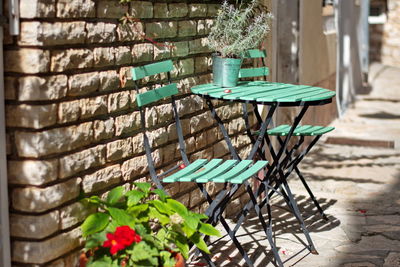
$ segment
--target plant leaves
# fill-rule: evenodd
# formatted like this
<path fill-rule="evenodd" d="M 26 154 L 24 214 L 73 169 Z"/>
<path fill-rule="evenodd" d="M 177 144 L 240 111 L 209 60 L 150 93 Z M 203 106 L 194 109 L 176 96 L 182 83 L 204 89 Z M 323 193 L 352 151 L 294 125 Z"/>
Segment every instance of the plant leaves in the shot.
<path fill-rule="evenodd" d="M 170 215 L 171 214 L 172 214 L 167 204 L 164 203 L 159 200 L 154 200 L 150 202 L 150 203 L 154 205 L 154 206 L 159 212 Z"/>
<path fill-rule="evenodd" d="M 146 193 L 146 194 L 150 192 L 151 184 L 149 183 L 142 182 L 140 183 L 134 183 L 134 185 L 140 189 L 142 191 Z"/>
<path fill-rule="evenodd" d="M 190 228 L 194 230 L 197 230 L 197 227 L 200 221 L 196 218 L 191 216 L 185 215 L 186 216 L 182 216 L 184 220 L 184 225 L 186 225 Z"/>
<path fill-rule="evenodd" d="M 181 234 L 178 234 L 174 240 L 177 247 L 179 251 L 185 259 L 188 259 L 189 255 L 189 247 L 187 238 Z"/>
<path fill-rule="evenodd" d="M 127 191 L 126 195 L 128 199 L 127 203 L 128 207 L 134 206 L 135 205 L 141 201 L 146 195 L 144 192 L 137 190 L 132 190 L 128 192 Z"/>
<path fill-rule="evenodd" d="M 220 237 L 221 235 L 220 231 L 219 231 L 214 227 L 210 224 L 200 222 L 199 232 L 200 232 L 207 235 L 211 236 L 215 236 Z"/>
<path fill-rule="evenodd" d="M 191 216 L 192 216 L 200 220 L 206 219 L 210 218 L 208 216 L 204 214 L 191 212 L 190 215 Z"/>
<path fill-rule="evenodd" d="M 159 212 L 156 208 L 150 207 L 150 211 L 149 214 L 150 218 L 155 218 L 159 220 L 159 221 L 162 225 L 166 225 L 170 222 L 170 218 L 169 217 L 164 215 Z"/>
<path fill-rule="evenodd" d="M 114 204 L 120 200 L 123 195 L 124 189 L 122 186 L 118 186 L 118 187 L 113 188 L 109 193 L 106 201 L 110 204 Z"/>
<path fill-rule="evenodd" d="M 174 267 L 176 262 L 174 258 L 173 258 L 171 253 L 167 251 L 161 251 L 160 254 L 161 259 L 161 263 L 163 267 Z"/>
<path fill-rule="evenodd" d="M 134 225 L 134 218 L 124 210 L 116 208 L 110 207 L 108 208 L 107 208 L 110 213 L 110 214 L 112 217 L 117 223 L 117 224 L 121 226 L 126 225 L 133 227 Z"/>
<path fill-rule="evenodd" d="M 189 237 L 189 240 L 193 242 L 196 246 L 196 247 L 205 252 L 208 254 L 210 254 L 210 252 L 206 244 L 199 233 L 196 233 Z"/>
<path fill-rule="evenodd" d="M 92 235 L 88 238 L 87 239 L 85 243 L 85 248 L 88 249 L 92 249 L 100 246 L 105 242 L 103 241 L 107 240 L 106 236 L 105 231 L 101 231 L 103 232 L 96 233 Z"/>
<path fill-rule="evenodd" d="M 82 232 L 82 234 L 84 237 L 94 233 L 99 232 L 106 228 L 109 222 L 109 215 L 105 213 L 101 213 L 99 212 L 90 215 L 87 217 L 81 226 Z"/>
<path fill-rule="evenodd" d="M 105 255 L 101 258 L 100 259 L 96 259 L 96 261 L 92 262 L 93 261 L 89 261 L 86 266 L 89 267 L 108 267 L 112 266 L 112 261 L 111 257 Z"/>
<path fill-rule="evenodd" d="M 181 203 L 173 199 L 167 199 L 167 203 L 169 207 L 183 217 L 187 215 L 188 215 L 188 211 L 186 207 Z"/>
<path fill-rule="evenodd" d="M 165 191 L 160 189 L 156 189 L 151 192 L 157 194 L 160 198 L 161 200 L 165 202 L 165 201 L 168 196 L 165 192 Z"/>

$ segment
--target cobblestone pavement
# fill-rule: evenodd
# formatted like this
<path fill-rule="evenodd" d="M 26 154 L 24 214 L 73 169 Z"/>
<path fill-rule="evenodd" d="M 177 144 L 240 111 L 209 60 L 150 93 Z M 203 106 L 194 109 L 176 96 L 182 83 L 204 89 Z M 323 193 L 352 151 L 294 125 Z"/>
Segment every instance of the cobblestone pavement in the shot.
<path fill-rule="evenodd" d="M 289 178 L 289 182 L 306 223 L 319 255 L 310 254 L 305 248 L 305 238 L 293 216 L 288 212 L 282 199 L 276 197 L 273 201 L 273 223 L 276 243 L 285 266 L 325 266 L 344 266 L 348 267 L 375 266 L 395 267 L 400 265 L 400 151 L 398 147 L 400 136 L 400 69 L 374 65 L 372 69 L 373 75 L 373 90 L 370 94 L 359 99 L 343 118 L 333 124 L 338 127 L 337 132 L 341 135 L 347 134 L 353 138 L 365 138 L 371 140 L 388 140 L 396 143 L 396 148 L 367 147 L 325 144 L 322 142 L 313 149 L 300 166 L 310 186 L 329 218 L 328 222 L 324 221 L 315 209 L 299 179 L 294 175 Z M 255 262 L 255 266 L 274 266 L 270 249 L 267 241 L 257 222 L 256 216 L 251 216 L 239 234 L 239 238 Z M 218 266 L 245 266 L 244 262 L 234 246 L 223 238 L 213 249 L 213 254 Z"/>

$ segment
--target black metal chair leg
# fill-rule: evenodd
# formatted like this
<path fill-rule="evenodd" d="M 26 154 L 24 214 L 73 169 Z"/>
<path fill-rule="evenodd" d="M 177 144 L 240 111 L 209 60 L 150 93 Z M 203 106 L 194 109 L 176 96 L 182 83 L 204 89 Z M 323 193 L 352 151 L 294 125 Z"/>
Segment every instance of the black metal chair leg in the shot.
<path fill-rule="evenodd" d="M 250 184 L 246 183 L 246 188 L 249 194 L 254 207 L 257 215 L 258 216 L 264 230 L 265 234 L 266 234 L 277 264 L 281 267 L 283 267 L 283 264 L 281 259 L 280 258 L 278 251 L 274 242 L 273 243 L 272 234 L 272 228 L 271 223 L 267 225 L 263 217 L 261 210 L 253 193 Z M 269 203 L 266 204 L 269 205 Z"/>
<path fill-rule="evenodd" d="M 298 220 L 302 230 L 309 244 L 309 249 L 312 254 L 318 254 L 313 243 L 308 230 L 307 229 L 305 225 L 305 223 L 301 215 L 295 200 L 287 183 L 286 179 L 282 179 L 282 183 L 285 189 L 285 191 L 290 202 L 290 205 L 292 209 L 297 220 Z"/>
<path fill-rule="evenodd" d="M 322 216 L 325 221 L 327 221 L 329 220 L 325 213 L 324 212 L 316 198 L 308 185 L 305 180 L 305 179 L 300 171 L 296 165 L 295 170 L 296 174 L 297 174 L 301 181 L 303 185 L 306 189 L 310 197 L 314 204 L 317 208 L 319 212 Z"/>

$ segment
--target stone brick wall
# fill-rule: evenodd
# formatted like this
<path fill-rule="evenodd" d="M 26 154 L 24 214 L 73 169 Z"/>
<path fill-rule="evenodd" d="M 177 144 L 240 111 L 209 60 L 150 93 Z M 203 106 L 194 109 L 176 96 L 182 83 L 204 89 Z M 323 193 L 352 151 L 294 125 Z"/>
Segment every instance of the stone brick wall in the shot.
<path fill-rule="evenodd" d="M 147 179 L 147 165 L 144 153 L 134 90 L 131 83 L 121 89 L 118 74 L 130 66 L 136 66 L 169 58 L 173 60 L 176 67 L 173 77 L 179 85 L 180 92 L 178 106 L 183 119 L 187 148 L 191 158 L 228 157 L 228 151 L 222 137 L 201 98 L 191 95 L 188 90 L 193 85 L 210 81 L 210 51 L 205 45 L 207 35 L 219 5 L 217 1 L 135 1 L 121 6 L 117 0 L 24 0 L 20 2 L 21 34 L 17 37 L 5 36 L 5 70 L 9 182 L 12 249 L 12 258 L 14 266 L 75 266 L 81 246 L 79 225 L 89 211 L 78 201 L 82 196 L 103 195 L 117 185 L 130 185 L 132 181 Z M 157 167 L 163 169 L 177 162 L 177 138 L 173 131 L 171 108 L 162 101 L 147 110 L 147 122 L 151 127 L 150 137 L 157 148 L 154 153 Z M 249 139 L 238 133 L 245 128 L 240 115 L 241 106 L 220 104 L 219 110 L 235 143 L 244 152 L 248 149 Z M 199 192 L 193 184 L 173 184 L 167 190 L 194 210 L 201 210 L 204 206 Z M 142 20 L 136 27 L 140 32 L 128 32 L 118 20 L 127 12 Z M 143 33 L 159 42 L 168 42 L 174 45 L 173 49 L 157 47 L 143 39 Z M 240 204 L 240 197 L 235 203 Z"/>
<path fill-rule="evenodd" d="M 385 24 L 370 24 L 369 30 L 370 34 L 370 61 L 377 61 L 381 62 L 386 65 L 388 65 L 400 67 L 400 0 L 388 0 L 387 20 Z"/>

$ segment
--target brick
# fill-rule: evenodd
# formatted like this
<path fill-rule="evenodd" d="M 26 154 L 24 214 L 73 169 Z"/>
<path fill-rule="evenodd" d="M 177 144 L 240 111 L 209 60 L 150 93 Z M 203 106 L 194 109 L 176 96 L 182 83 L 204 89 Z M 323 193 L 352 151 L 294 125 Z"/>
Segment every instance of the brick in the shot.
<path fill-rule="evenodd" d="M 245 130 L 245 123 L 243 119 L 241 118 L 237 118 L 239 119 L 235 119 L 230 122 L 229 123 L 227 129 L 228 127 L 228 134 L 234 134 L 240 132 L 244 132 Z"/>
<path fill-rule="evenodd" d="M 147 172 L 148 163 L 146 157 L 146 155 L 142 155 L 144 156 L 137 157 L 133 159 L 127 160 L 122 164 L 121 168 L 123 179 L 127 181 L 133 178 L 143 174 Z"/>
<path fill-rule="evenodd" d="M 180 37 L 195 36 L 197 33 L 197 25 L 196 21 L 190 20 L 192 21 L 179 21 L 178 24 L 178 37 Z"/>
<path fill-rule="evenodd" d="M 145 117 L 145 121 L 146 127 L 148 127 L 150 128 L 156 125 L 158 121 L 157 119 L 158 117 L 157 109 L 154 107 L 150 107 L 152 108 L 146 108 Z"/>
<path fill-rule="evenodd" d="M 153 55 L 154 47 L 153 45 L 148 43 L 143 43 L 145 44 L 139 44 L 135 45 L 132 49 L 133 61 L 134 62 L 152 61 L 153 59 Z"/>
<path fill-rule="evenodd" d="M 80 21 L 76 22 L 61 22 L 51 23 L 29 22 L 21 22 L 21 31 L 20 38 L 18 42 L 21 45 L 58 45 L 75 44 L 84 43 L 86 36 L 85 26 L 85 22 Z"/>
<path fill-rule="evenodd" d="M 132 149 L 133 154 L 138 154 L 144 152 L 143 138 L 143 134 L 140 133 L 132 137 Z"/>
<path fill-rule="evenodd" d="M 104 71 L 99 73 L 100 84 L 99 89 L 101 91 L 107 91 L 119 89 L 120 85 L 119 77 L 116 71 L 112 70 L 110 71 Z"/>
<path fill-rule="evenodd" d="M 10 214 L 10 229 L 12 237 L 18 237 L 36 239 L 41 239 L 46 237 L 54 233 L 58 230 L 59 226 L 59 211 L 56 210 L 52 212 L 41 215 L 36 216 L 32 216 L 15 214 Z"/>
<path fill-rule="evenodd" d="M 193 116 L 190 121 L 190 130 L 191 134 L 198 132 L 203 129 L 211 126 L 214 122 L 210 115 L 211 114 L 205 113 L 194 116 Z"/>
<path fill-rule="evenodd" d="M 106 145 L 98 145 L 98 146 L 91 148 L 69 155 L 60 158 L 59 163 L 59 172 L 60 178 L 65 178 L 76 174 L 87 169 L 100 166 L 106 163 Z"/>
<path fill-rule="evenodd" d="M 115 49 L 115 64 L 118 65 L 124 65 L 132 63 L 132 57 L 131 48 L 128 46 L 121 46 Z"/>
<path fill-rule="evenodd" d="M 117 24 L 113 23 L 98 22 L 96 23 L 86 23 L 86 28 L 87 34 L 86 41 L 89 43 L 112 43 L 116 41 L 117 40 L 117 36 L 116 32 Z"/>
<path fill-rule="evenodd" d="M 195 60 L 195 72 L 197 73 L 206 72 L 210 70 L 211 70 L 212 63 L 211 62 L 211 58 L 207 57 L 196 57 Z"/>
<path fill-rule="evenodd" d="M 177 31 L 178 27 L 177 26 L 177 22 L 153 22 L 151 23 L 147 23 L 146 26 L 146 35 L 150 38 L 172 38 L 177 36 Z"/>
<path fill-rule="evenodd" d="M 81 114 L 80 118 L 83 119 L 94 117 L 100 115 L 108 114 L 107 113 L 107 96 L 97 96 L 99 97 L 95 97 L 83 99 L 80 100 L 80 106 Z"/>
<path fill-rule="evenodd" d="M 130 92 L 128 91 L 123 91 L 118 93 L 110 94 L 108 97 L 108 112 L 110 113 L 129 109 L 130 103 Z"/>
<path fill-rule="evenodd" d="M 59 104 L 58 109 L 58 122 L 60 123 L 64 123 L 76 121 L 80 118 L 81 109 L 80 108 L 80 102 L 79 100 L 75 100 L 73 101 L 63 102 Z"/>
<path fill-rule="evenodd" d="M 98 47 L 93 50 L 94 67 L 112 66 L 114 65 L 115 57 L 115 52 L 113 47 Z"/>
<path fill-rule="evenodd" d="M 194 73 L 194 59 L 192 58 L 186 58 L 188 59 L 180 60 L 179 63 L 179 74 L 180 76 L 192 74 Z"/>
<path fill-rule="evenodd" d="M 77 248 L 81 245 L 79 237 L 81 236 L 81 232 L 79 228 L 70 231 L 56 236 L 46 240 L 38 242 L 28 241 L 14 241 L 12 244 L 12 252 L 13 250 L 12 260 L 18 262 L 22 263 L 39 264 L 43 264 L 61 256 L 64 254 Z"/>
<path fill-rule="evenodd" d="M 127 25 L 120 24 L 118 25 L 117 30 L 118 39 L 121 41 L 144 40 L 144 27 L 143 23 L 139 22 L 136 22 L 132 24 L 125 24 Z"/>
<path fill-rule="evenodd" d="M 112 118 L 107 119 L 109 120 L 100 120 L 94 121 L 93 125 L 94 133 L 94 137 L 95 141 L 99 141 L 111 138 L 114 134 L 114 119 Z"/>
<path fill-rule="evenodd" d="M 120 165 L 113 165 L 95 172 L 95 173 L 89 175 L 85 175 L 82 182 L 83 191 L 86 193 L 94 192 L 111 186 L 117 184 L 121 181 L 121 174 Z"/>
<path fill-rule="evenodd" d="M 39 129 L 55 124 L 57 120 L 57 104 L 45 105 L 39 105 L 41 106 L 23 104 L 16 106 L 6 105 L 6 125 L 10 127 L 18 127 Z"/>
<path fill-rule="evenodd" d="M 57 17 L 64 18 L 72 18 L 91 17 L 95 17 L 95 1 L 93 0 L 58 0 L 57 5 Z"/>
<path fill-rule="evenodd" d="M 183 17 L 187 16 L 188 12 L 188 7 L 186 3 L 170 3 L 168 6 L 169 11 L 168 16 L 169 18 L 178 17 Z"/>
<path fill-rule="evenodd" d="M 119 19 L 125 14 L 128 12 L 128 6 L 126 5 L 122 5 L 118 2 L 120 1 L 105 0 L 101 0 L 97 2 L 97 17 L 100 18 L 112 18 Z"/>
<path fill-rule="evenodd" d="M 15 132 L 15 140 L 18 153 L 19 156 L 28 157 L 36 157 L 69 151 L 88 144 L 93 140 L 93 135 L 92 122 L 86 122 L 78 125 L 53 129 L 41 132 L 34 133 L 28 132 Z"/>
<path fill-rule="evenodd" d="M 166 59 L 171 57 L 171 48 L 167 46 L 154 46 L 154 60 L 157 60 Z"/>
<path fill-rule="evenodd" d="M 190 4 L 189 7 L 189 17 L 203 17 L 207 16 L 207 4 Z"/>
<path fill-rule="evenodd" d="M 31 74 L 40 73 L 49 71 L 50 63 L 50 55 L 49 51 L 39 50 L 41 49 L 27 48 L 22 48 L 18 50 L 13 50 L 5 51 L 5 62 L 8 62 L 5 65 L 5 71 L 12 72 L 17 72 Z"/>
<path fill-rule="evenodd" d="M 212 17 L 216 17 L 220 8 L 220 5 L 218 4 L 209 4 L 208 7 L 207 12 L 207 16 Z"/>
<path fill-rule="evenodd" d="M 56 180 L 58 176 L 58 164 L 57 160 L 43 160 L 39 161 L 33 160 L 26 160 L 20 161 L 8 160 L 8 181 L 10 184 L 31 185 L 42 185 Z"/>
<path fill-rule="evenodd" d="M 174 57 L 183 57 L 189 55 L 189 45 L 188 41 L 183 41 L 179 42 L 174 42 L 173 47 L 171 53 L 173 58 Z"/>
<path fill-rule="evenodd" d="M 168 10 L 168 4 L 166 3 L 155 3 L 154 6 L 154 17 L 157 18 L 168 18 L 169 15 Z"/>
<path fill-rule="evenodd" d="M 17 78 L 13 77 L 4 77 L 4 94 L 5 100 L 16 100 L 17 98 L 17 87 L 18 82 Z"/>
<path fill-rule="evenodd" d="M 197 39 L 190 41 L 189 42 L 189 52 L 190 54 L 201 53 L 205 53 L 210 52 L 210 48 L 208 48 L 207 43 L 208 43 L 207 38 L 200 38 L 202 39 Z"/>
<path fill-rule="evenodd" d="M 116 117 L 115 122 L 116 135 L 118 136 L 136 131 L 136 130 L 140 129 L 141 125 L 140 124 L 140 116 L 139 112 L 133 112 L 133 113 Z"/>
<path fill-rule="evenodd" d="M 160 146 L 168 142 L 168 133 L 165 128 L 160 128 L 148 133 L 148 136 L 150 144 L 151 147 L 155 147 Z"/>
<path fill-rule="evenodd" d="M 19 11 L 20 18 L 32 19 L 33 18 L 44 18 L 55 17 L 55 0 L 31 0 L 29 1 L 21 1 L 19 2 L 20 6 Z"/>
<path fill-rule="evenodd" d="M 131 11 L 130 13 L 136 18 L 152 18 L 153 16 L 153 4 L 152 2 L 144 1 L 135 1 L 131 2 Z"/>
<path fill-rule="evenodd" d="M 40 77 L 34 76 L 30 76 L 22 77 L 18 79 L 18 100 L 23 101 L 50 100 L 56 100 L 65 97 L 68 88 L 67 81 L 68 79 L 66 75 L 54 75 L 56 76 Z"/>
<path fill-rule="evenodd" d="M 86 73 L 73 75 L 69 77 L 68 82 L 69 87 L 68 94 L 70 96 L 76 96 L 85 95 L 94 92 L 98 90 L 100 85 L 100 80 L 99 73 L 97 72 L 89 72 L 91 73 Z"/>
<path fill-rule="evenodd" d="M 228 147 L 225 141 L 226 140 L 223 140 L 213 145 L 214 153 L 214 157 L 218 158 L 222 157 L 228 153 L 229 153 Z"/>
<path fill-rule="evenodd" d="M 77 224 L 83 221 L 87 216 L 95 211 L 95 209 L 93 206 L 85 205 L 80 202 L 76 202 L 61 209 L 60 212 L 60 227 L 62 230 L 65 229 L 72 227 Z"/>
<path fill-rule="evenodd" d="M 31 212 L 42 212 L 56 207 L 68 201 L 76 198 L 79 196 L 81 179 L 80 178 L 76 178 L 66 182 L 58 184 L 44 188 L 30 187 L 22 188 L 17 188 L 13 190 L 12 195 L 12 205 L 14 209 L 22 211 Z"/>
<path fill-rule="evenodd" d="M 125 139 L 118 140 L 108 143 L 107 144 L 107 161 L 110 162 L 130 157 L 133 155 L 132 146 L 132 142 L 131 138 L 127 138 Z"/>
<path fill-rule="evenodd" d="M 65 50 L 57 50 L 52 53 L 51 64 L 51 68 L 50 68 L 52 72 L 61 72 L 66 70 L 75 69 L 80 69 L 89 68 L 93 67 L 94 58 L 92 50 L 87 49 L 69 49 Z"/>
<path fill-rule="evenodd" d="M 161 124 L 161 123 L 165 123 L 172 120 L 173 118 L 173 114 L 172 105 L 170 104 L 165 104 L 163 105 L 159 105 L 155 107 L 157 111 L 157 122 Z"/>

